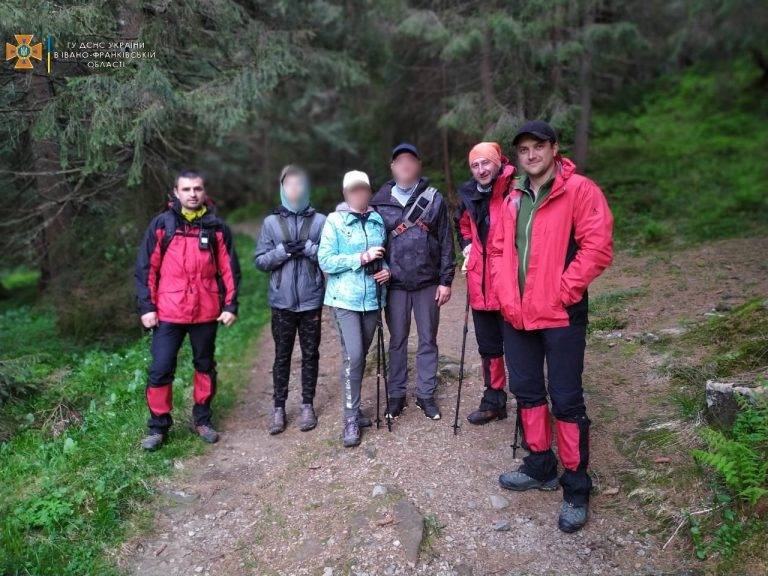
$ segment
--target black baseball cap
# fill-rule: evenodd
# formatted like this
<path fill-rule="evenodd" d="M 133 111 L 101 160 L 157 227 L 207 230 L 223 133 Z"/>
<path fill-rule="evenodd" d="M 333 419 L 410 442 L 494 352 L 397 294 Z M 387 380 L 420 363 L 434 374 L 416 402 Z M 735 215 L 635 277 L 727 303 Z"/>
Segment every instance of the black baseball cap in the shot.
<path fill-rule="evenodd" d="M 412 144 L 404 142 L 395 146 L 392 151 L 392 160 L 402 153 L 409 153 L 416 157 L 417 159 L 421 159 L 420 153 L 416 147 Z"/>
<path fill-rule="evenodd" d="M 557 137 L 555 131 L 547 122 L 540 120 L 532 120 L 524 123 L 518 130 L 512 140 L 512 144 L 516 145 L 521 136 L 530 135 L 539 140 L 544 141 L 549 141 L 553 143 L 557 142 Z"/>

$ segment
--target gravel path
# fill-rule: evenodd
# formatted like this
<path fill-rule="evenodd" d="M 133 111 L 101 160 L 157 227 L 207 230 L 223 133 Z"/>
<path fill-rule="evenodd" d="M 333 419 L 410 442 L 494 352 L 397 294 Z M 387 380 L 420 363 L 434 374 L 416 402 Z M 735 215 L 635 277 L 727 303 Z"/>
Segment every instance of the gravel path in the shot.
<path fill-rule="evenodd" d="M 738 303 L 751 293 L 768 293 L 764 263 L 755 255 L 768 253 L 768 239 L 726 241 L 660 258 L 619 255 L 616 263 L 591 291 L 593 295 L 630 290 L 637 295 L 623 309 L 628 318 L 627 337 L 617 346 L 593 336 L 588 350 L 585 383 L 593 425 L 592 464 L 597 486 L 590 523 L 579 534 L 563 535 L 555 526 L 561 492 L 512 494 L 497 487 L 497 474 L 514 466 L 510 446 L 515 418 L 477 428 L 466 423 L 465 415 L 476 406 L 482 391 L 475 337 L 470 329 L 468 344 L 468 375 L 462 395 L 462 430 L 454 437 L 451 426 L 456 393 L 455 367 L 460 353 L 465 284 L 459 276 L 450 303 L 443 309 L 439 340 L 444 378 L 438 391 L 444 419 L 436 422 L 426 420 L 411 401 L 392 431 L 369 429 L 357 449 L 342 449 L 340 440 L 339 347 L 329 314 L 325 311 L 317 410 L 320 423 L 316 430 L 303 434 L 296 426 L 300 401 L 298 371 L 294 368 L 288 405 L 289 429 L 275 438 L 265 433 L 271 402 L 272 341 L 267 330 L 262 337 L 250 387 L 240 403 L 221 424 L 222 441 L 199 457 L 175 463 L 180 473 L 159 489 L 153 534 L 128 542 L 119 553 L 119 564 L 129 572 L 142 575 L 341 574 L 678 574 L 695 565 L 680 538 L 662 550 L 669 533 L 649 534 L 643 504 L 629 497 L 621 483 L 621 473 L 634 465 L 619 449 L 622 439 L 637 427 L 655 396 L 666 393 L 665 382 L 654 369 L 658 362 L 641 344 L 622 346 L 640 333 L 672 327 L 709 310 L 724 297 Z M 369 414 L 375 412 L 375 374 L 370 374 L 364 383 L 363 407 Z M 413 562 L 414 543 L 424 519 L 425 532 L 418 560 Z"/>

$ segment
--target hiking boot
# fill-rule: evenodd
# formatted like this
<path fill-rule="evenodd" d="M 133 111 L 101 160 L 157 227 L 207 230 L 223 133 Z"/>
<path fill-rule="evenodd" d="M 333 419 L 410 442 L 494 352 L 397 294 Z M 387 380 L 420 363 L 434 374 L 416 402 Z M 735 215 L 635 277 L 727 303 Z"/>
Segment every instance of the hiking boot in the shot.
<path fill-rule="evenodd" d="M 424 413 L 426 417 L 432 420 L 439 420 L 441 416 L 439 409 L 433 398 L 419 398 L 416 402 L 416 406 L 420 408 Z"/>
<path fill-rule="evenodd" d="M 151 432 L 141 440 L 141 446 L 144 450 L 149 451 L 154 451 L 158 449 L 164 442 L 166 438 L 166 435 L 160 432 Z"/>
<path fill-rule="evenodd" d="M 272 416 L 269 429 L 269 434 L 274 435 L 281 433 L 285 430 L 286 426 L 286 418 L 285 409 L 282 407 L 274 407 L 272 412 Z"/>
<path fill-rule="evenodd" d="M 535 479 L 523 472 L 522 468 L 517 470 L 501 474 L 499 478 L 499 482 L 502 487 L 509 490 L 518 491 L 525 491 L 535 489 L 546 491 L 553 491 L 557 489 L 558 485 L 558 481 L 557 477 L 547 481 L 543 482 Z"/>
<path fill-rule="evenodd" d="M 315 428 L 317 424 L 317 418 L 312 404 L 302 404 L 300 423 L 299 427 L 301 431 L 309 431 Z"/>
<path fill-rule="evenodd" d="M 366 416 L 362 411 L 363 410 L 358 410 L 357 417 L 357 423 L 359 428 L 371 427 L 373 424 L 372 419 Z"/>
<path fill-rule="evenodd" d="M 346 419 L 343 434 L 343 443 L 344 447 L 351 447 L 359 445 L 361 441 L 361 434 L 359 425 L 358 425 L 356 417 L 351 417 Z"/>
<path fill-rule="evenodd" d="M 506 407 L 502 409 L 489 409 L 485 410 L 479 409 L 474 411 L 467 416 L 467 420 L 474 425 L 483 425 L 491 422 L 495 420 L 502 420 L 507 418 L 507 412 Z"/>
<path fill-rule="evenodd" d="M 195 431 L 200 438 L 205 442 L 211 444 L 218 442 L 219 438 L 219 433 L 209 424 L 204 425 L 199 425 L 195 426 Z"/>
<path fill-rule="evenodd" d="M 588 517 L 588 505 L 574 505 L 564 501 L 562 504 L 558 520 L 558 526 L 560 530 L 566 533 L 572 533 L 578 531 L 586 524 Z"/>
<path fill-rule="evenodd" d="M 391 418 L 395 418 L 401 415 L 407 405 L 406 397 L 396 398 L 390 397 L 388 400 L 388 413 L 384 416 L 388 416 Z"/>

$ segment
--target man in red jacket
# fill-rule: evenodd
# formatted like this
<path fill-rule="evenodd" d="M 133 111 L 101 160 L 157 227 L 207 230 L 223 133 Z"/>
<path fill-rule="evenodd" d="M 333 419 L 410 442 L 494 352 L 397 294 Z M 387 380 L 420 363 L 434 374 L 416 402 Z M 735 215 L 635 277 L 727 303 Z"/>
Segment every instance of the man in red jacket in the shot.
<path fill-rule="evenodd" d="M 142 442 L 144 450 L 155 450 L 164 442 L 172 422 L 172 389 L 178 353 L 186 335 L 189 335 L 195 369 L 193 387 L 193 423 L 195 431 L 204 442 L 215 443 L 219 436 L 211 424 L 211 401 L 216 391 L 215 341 L 218 322 L 230 327 L 236 320 L 240 269 L 230 229 L 216 214 L 213 204 L 207 199 L 204 180 L 200 174 L 192 171 L 182 171 L 177 178 L 173 191 L 175 197 L 166 210 L 151 221 L 138 252 L 135 274 L 138 305 L 142 326 L 153 331 L 151 350 L 152 358 L 146 393 L 150 416 L 148 421 L 149 433 Z"/>
<path fill-rule="evenodd" d="M 503 320 L 499 310 L 499 303 L 491 283 L 487 248 L 495 227 L 499 224 L 501 206 L 513 183 L 514 168 L 503 154 L 497 142 L 480 142 L 469 151 L 468 162 L 473 177 L 459 189 L 460 204 L 455 216 L 458 238 L 465 257 L 463 269 L 467 276 L 467 285 L 478 347 L 482 362 L 485 389 L 478 409 L 468 415 L 468 422 L 478 425 L 507 418 L 505 385 L 507 380 L 505 371 L 502 327 Z"/>
<path fill-rule="evenodd" d="M 501 487 L 519 491 L 532 489 L 553 490 L 557 487 L 557 461 L 552 450 L 552 427 L 548 398 L 554 415 L 559 457 L 564 469 L 559 481 L 565 495 L 557 525 L 564 532 L 576 532 L 587 522 L 591 481 L 587 471 L 589 459 L 589 420 L 586 414 L 582 384 L 588 306 L 587 287 L 612 261 L 612 234 L 613 218 L 603 193 L 593 181 L 576 173 L 574 163 L 558 154 L 558 144 L 554 130 L 542 120 L 524 123 L 513 139 L 521 168 L 525 174 L 504 202 L 501 211 L 501 225 L 495 229 L 490 248 L 491 275 L 504 319 L 504 348 L 512 391 L 517 399 L 519 424 L 523 433 L 523 444 L 529 452 L 520 469 L 500 475 Z M 547 365 L 548 386 L 544 377 L 544 361 Z"/>

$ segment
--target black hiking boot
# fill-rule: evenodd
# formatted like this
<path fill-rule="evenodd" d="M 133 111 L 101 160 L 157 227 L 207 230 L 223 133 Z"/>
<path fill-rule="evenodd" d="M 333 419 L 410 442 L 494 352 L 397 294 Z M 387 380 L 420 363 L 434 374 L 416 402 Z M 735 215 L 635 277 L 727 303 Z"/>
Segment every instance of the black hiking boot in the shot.
<path fill-rule="evenodd" d="M 395 418 L 401 415 L 407 405 L 407 401 L 405 397 L 397 398 L 390 397 L 388 400 L 388 413 L 384 416 L 387 416 L 391 418 Z"/>
<path fill-rule="evenodd" d="M 499 482 L 502 488 L 514 491 L 524 491 L 535 489 L 545 491 L 552 491 L 557 490 L 559 483 L 557 477 L 545 482 L 539 481 L 525 473 L 522 469 L 516 470 L 501 474 L 499 478 Z"/>
<path fill-rule="evenodd" d="M 566 533 L 572 533 L 578 531 L 586 524 L 588 517 L 588 504 L 578 506 L 564 501 L 562 504 L 558 520 L 558 526 L 560 530 Z"/>
<path fill-rule="evenodd" d="M 432 420 L 439 420 L 441 416 L 439 409 L 433 398 L 419 398 L 416 402 L 416 406 L 422 410 L 426 417 Z"/>
<path fill-rule="evenodd" d="M 483 425 L 496 420 L 503 420 L 507 418 L 507 412 L 506 407 L 502 409 L 478 409 L 474 411 L 467 416 L 467 420 L 474 425 Z"/>
<path fill-rule="evenodd" d="M 360 428 L 372 427 L 373 424 L 372 419 L 364 414 L 362 410 L 358 410 L 357 417 L 357 423 Z"/>
<path fill-rule="evenodd" d="M 141 442 L 141 447 L 146 451 L 155 451 L 164 443 L 166 439 L 166 434 L 159 432 L 154 432 L 150 431 L 147 436 L 144 437 Z"/>
<path fill-rule="evenodd" d="M 211 444 L 218 442 L 219 438 L 218 432 L 209 424 L 195 426 L 195 431 L 198 436 L 205 442 Z"/>

